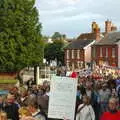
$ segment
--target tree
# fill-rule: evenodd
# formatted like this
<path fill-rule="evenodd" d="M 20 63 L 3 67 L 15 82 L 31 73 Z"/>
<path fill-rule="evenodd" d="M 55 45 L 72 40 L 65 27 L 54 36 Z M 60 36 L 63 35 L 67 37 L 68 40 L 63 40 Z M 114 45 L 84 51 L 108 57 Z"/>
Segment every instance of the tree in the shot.
<path fill-rule="evenodd" d="M 52 39 L 53 41 L 58 40 L 65 40 L 66 39 L 66 35 L 64 34 L 58 33 L 60 32 L 56 32 L 52 35 Z"/>
<path fill-rule="evenodd" d="M 64 64 L 64 48 L 65 44 L 64 41 L 60 40 L 56 40 L 52 43 L 50 43 L 46 44 L 44 54 L 46 55 L 44 55 L 47 61 L 50 63 L 51 60 L 53 60 L 57 59 L 57 63 L 59 64 L 59 62 L 63 64 L 62 65 Z"/>
<path fill-rule="evenodd" d="M 35 6 L 34 7 L 35 1 L 36 0 L 1 0 L 0 3 L 0 72 L 17 72 L 24 68 L 28 66 L 36 66 L 42 64 L 44 48 L 43 42 L 41 38 L 42 38 L 41 31 L 41 25 L 39 22 L 38 16 L 38 12 Z"/>

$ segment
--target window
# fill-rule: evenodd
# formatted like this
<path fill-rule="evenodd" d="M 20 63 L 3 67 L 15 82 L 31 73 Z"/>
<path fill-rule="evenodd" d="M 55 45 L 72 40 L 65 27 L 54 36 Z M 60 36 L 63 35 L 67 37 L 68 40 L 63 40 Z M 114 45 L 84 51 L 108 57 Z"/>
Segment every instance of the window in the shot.
<path fill-rule="evenodd" d="M 100 57 L 102 57 L 102 47 L 100 47 Z"/>
<path fill-rule="evenodd" d="M 93 47 L 93 56 L 95 59 L 96 55 L 96 47 Z"/>
<path fill-rule="evenodd" d="M 80 56 L 80 50 L 77 50 L 77 57 L 79 60 Z"/>
<path fill-rule="evenodd" d="M 112 48 L 112 57 L 115 57 L 115 48 Z"/>
<path fill-rule="evenodd" d="M 67 62 L 67 69 L 71 68 L 70 67 L 69 65 L 70 65 L 68 61 Z"/>
<path fill-rule="evenodd" d="M 77 61 L 77 68 L 81 67 L 80 66 L 80 61 Z"/>
<path fill-rule="evenodd" d="M 72 59 L 74 59 L 74 50 L 72 50 Z"/>
<path fill-rule="evenodd" d="M 69 59 L 69 50 L 67 50 L 67 59 Z"/>
<path fill-rule="evenodd" d="M 106 57 L 108 57 L 108 48 L 106 48 Z"/>

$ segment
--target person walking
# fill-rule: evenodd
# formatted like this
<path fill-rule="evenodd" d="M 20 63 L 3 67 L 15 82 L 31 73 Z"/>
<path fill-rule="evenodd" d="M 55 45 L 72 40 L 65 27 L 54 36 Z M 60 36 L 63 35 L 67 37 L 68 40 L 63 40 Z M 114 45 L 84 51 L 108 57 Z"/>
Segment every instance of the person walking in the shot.
<path fill-rule="evenodd" d="M 103 113 L 100 119 L 101 120 L 120 120 L 120 111 L 118 111 L 118 100 L 115 98 L 110 98 L 108 106 L 108 111 Z"/>
<path fill-rule="evenodd" d="M 19 111 L 18 113 L 19 108 L 17 104 L 15 103 L 15 99 L 14 95 L 10 94 L 8 94 L 7 97 L 6 104 L 5 102 L 4 110 L 7 114 L 8 119 L 15 120 L 19 120 Z"/>
<path fill-rule="evenodd" d="M 32 102 L 28 105 L 28 109 L 30 113 L 31 113 L 33 118 L 36 120 L 47 120 L 47 115 L 40 109 L 38 104 L 37 101 L 35 102 L 36 101 Z"/>
<path fill-rule="evenodd" d="M 95 114 L 93 109 L 90 103 L 90 97 L 89 97 L 85 95 L 84 97 L 83 95 L 83 104 L 79 105 L 77 112 L 76 119 L 77 120 L 95 120 Z"/>

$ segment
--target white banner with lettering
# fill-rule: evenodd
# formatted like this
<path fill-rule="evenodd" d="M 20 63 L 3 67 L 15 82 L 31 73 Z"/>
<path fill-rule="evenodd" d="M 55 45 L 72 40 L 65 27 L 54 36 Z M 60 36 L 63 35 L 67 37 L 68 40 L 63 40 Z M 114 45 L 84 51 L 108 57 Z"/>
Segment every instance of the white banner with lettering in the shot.
<path fill-rule="evenodd" d="M 48 117 L 49 118 L 55 118 L 62 119 L 66 118 L 64 119 L 74 120 L 75 106 L 76 101 L 77 85 L 77 80 L 72 78 L 67 77 L 63 77 L 53 76 L 51 80 L 51 84 L 49 104 Z"/>

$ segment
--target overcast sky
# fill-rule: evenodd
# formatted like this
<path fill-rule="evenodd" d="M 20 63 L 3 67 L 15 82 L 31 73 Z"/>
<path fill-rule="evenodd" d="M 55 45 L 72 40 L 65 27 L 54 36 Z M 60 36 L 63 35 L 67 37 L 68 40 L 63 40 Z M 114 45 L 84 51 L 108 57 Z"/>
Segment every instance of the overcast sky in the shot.
<path fill-rule="evenodd" d="M 58 32 L 66 34 L 69 37 L 76 37 L 81 33 L 90 32 L 91 30 L 91 23 L 92 21 L 96 21 L 100 26 L 103 32 L 104 30 L 104 21 L 108 19 L 112 21 L 114 24 L 118 26 L 118 29 L 120 29 L 120 0 L 36 0 L 36 5 L 38 9 L 40 16 L 40 22 L 42 23 L 43 29 L 43 34 L 52 36 L 51 35 L 55 32 Z"/>

